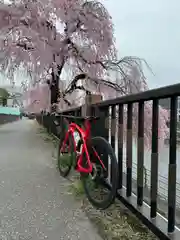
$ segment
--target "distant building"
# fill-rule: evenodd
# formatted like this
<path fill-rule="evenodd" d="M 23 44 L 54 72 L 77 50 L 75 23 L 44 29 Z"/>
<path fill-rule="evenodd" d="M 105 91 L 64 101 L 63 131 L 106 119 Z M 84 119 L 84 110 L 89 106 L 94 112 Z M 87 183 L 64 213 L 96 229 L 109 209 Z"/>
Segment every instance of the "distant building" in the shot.
<path fill-rule="evenodd" d="M 5 88 L 9 93 L 11 97 L 7 100 L 7 106 L 10 107 L 17 107 L 22 105 L 22 94 L 23 92 L 21 87 L 19 86 L 5 85 L 1 85 L 3 86 L 0 86 L 1 87 Z"/>

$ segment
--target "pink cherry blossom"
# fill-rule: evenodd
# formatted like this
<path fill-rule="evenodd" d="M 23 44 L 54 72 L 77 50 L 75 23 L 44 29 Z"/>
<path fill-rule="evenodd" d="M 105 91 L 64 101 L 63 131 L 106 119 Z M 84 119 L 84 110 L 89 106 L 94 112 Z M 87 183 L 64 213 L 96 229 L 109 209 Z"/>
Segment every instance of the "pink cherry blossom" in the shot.
<path fill-rule="evenodd" d="M 26 99 L 26 110 L 38 113 L 37 112 L 50 109 L 50 100 L 51 92 L 49 86 L 46 82 L 52 71 L 57 75 L 56 80 L 59 84 L 59 91 L 64 92 L 76 75 L 83 72 L 87 74 L 87 78 L 79 83 L 92 93 L 102 94 L 104 100 L 125 95 L 148 90 L 148 86 L 143 71 L 142 61 L 135 57 L 125 57 L 119 60 L 117 58 L 117 51 L 115 45 L 114 31 L 112 19 L 108 12 L 102 4 L 95 0 L 14 0 L 11 5 L 0 3 L 0 30 L 1 34 L 0 43 L 0 49 L 1 53 L 0 62 L 0 70 L 7 71 L 10 76 L 21 66 L 29 74 L 30 78 L 29 82 L 22 83 L 26 91 L 24 95 Z M 150 143 L 151 135 L 152 109 L 152 103 L 145 103 L 145 140 L 146 146 Z M 71 103 L 71 107 L 80 105 L 84 103 L 85 96 L 83 91 L 79 90 L 78 90 L 66 95 L 67 100 Z M 167 116 L 167 112 L 160 107 L 159 127 L 159 137 L 164 139 L 167 129 L 166 124 Z M 135 103 L 133 113 L 133 133 L 137 134 L 138 107 Z M 63 110 L 69 107 L 66 101 L 60 99 L 58 106 L 58 110 Z M 63 71 L 67 76 L 66 81 L 61 81 L 63 77 Z M 53 84 L 52 78 L 50 78 L 50 85 Z"/>

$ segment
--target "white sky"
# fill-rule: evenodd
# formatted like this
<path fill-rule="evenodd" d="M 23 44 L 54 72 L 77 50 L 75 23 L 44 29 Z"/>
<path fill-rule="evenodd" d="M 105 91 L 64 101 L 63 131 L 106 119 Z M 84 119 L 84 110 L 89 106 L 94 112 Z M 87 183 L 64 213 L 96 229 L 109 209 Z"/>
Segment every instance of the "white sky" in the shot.
<path fill-rule="evenodd" d="M 120 56 L 129 55 L 135 55 L 146 59 L 146 60 L 152 68 L 155 76 L 148 74 L 148 80 L 149 86 L 153 88 L 180 82 L 180 64 L 179 60 L 180 48 L 180 0 L 153 0 L 149 1 L 143 0 L 101 0 L 104 4 L 112 16 L 115 27 L 115 33 Z"/>

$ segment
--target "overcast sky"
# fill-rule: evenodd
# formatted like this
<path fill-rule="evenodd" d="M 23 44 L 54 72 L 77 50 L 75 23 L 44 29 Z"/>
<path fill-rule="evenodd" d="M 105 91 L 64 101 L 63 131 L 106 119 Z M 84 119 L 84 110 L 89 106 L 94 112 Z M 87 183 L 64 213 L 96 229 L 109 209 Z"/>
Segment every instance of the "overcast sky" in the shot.
<path fill-rule="evenodd" d="M 102 1 L 112 16 L 115 27 L 116 40 L 120 56 L 129 55 L 138 56 L 146 59 L 146 60 L 152 68 L 155 76 L 148 74 L 148 83 L 151 88 L 167 85 L 180 82 L 180 61 L 179 57 L 180 53 L 180 0 L 153 0 L 149 1 L 143 0 L 102 0 Z"/>

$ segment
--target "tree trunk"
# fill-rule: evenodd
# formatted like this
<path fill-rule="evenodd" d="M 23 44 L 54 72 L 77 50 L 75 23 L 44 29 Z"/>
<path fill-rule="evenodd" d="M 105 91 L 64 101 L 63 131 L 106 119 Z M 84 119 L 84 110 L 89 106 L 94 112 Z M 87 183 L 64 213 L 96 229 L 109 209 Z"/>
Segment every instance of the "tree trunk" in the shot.
<path fill-rule="evenodd" d="M 58 102 L 59 92 L 59 79 L 65 62 L 65 60 L 63 60 L 62 64 L 57 66 L 58 68 L 57 74 L 53 73 L 55 72 L 53 70 L 51 75 L 52 77 L 52 78 L 51 91 L 51 105 L 56 104 Z M 53 107 L 52 107 L 51 111 L 55 111 L 57 109 Z"/>
<path fill-rule="evenodd" d="M 59 80 L 55 74 L 56 73 L 52 72 L 52 77 L 51 92 L 51 105 L 57 103 L 58 95 L 58 90 Z"/>

